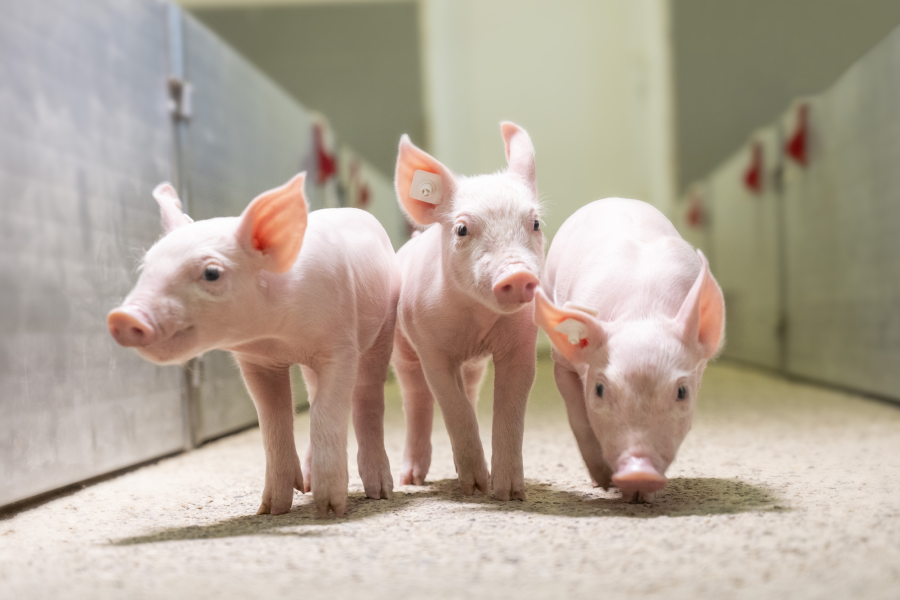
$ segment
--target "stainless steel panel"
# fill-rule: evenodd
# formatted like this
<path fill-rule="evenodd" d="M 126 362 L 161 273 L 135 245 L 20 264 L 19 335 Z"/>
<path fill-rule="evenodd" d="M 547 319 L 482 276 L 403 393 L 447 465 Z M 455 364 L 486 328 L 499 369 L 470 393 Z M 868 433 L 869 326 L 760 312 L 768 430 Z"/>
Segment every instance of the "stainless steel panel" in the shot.
<path fill-rule="evenodd" d="M 159 234 L 158 212 L 149 192 L 156 183 L 170 177 L 172 138 L 167 108 L 164 5 L 148 0 L 73 2 L 66 0 L 7 0 L 0 3 L 0 197 L 3 213 L 0 231 L 0 505 L 180 449 L 183 445 L 182 372 L 179 367 L 156 367 L 115 344 L 107 332 L 105 317 L 134 284 L 136 262 Z"/>
<path fill-rule="evenodd" d="M 190 16 L 185 15 L 184 27 L 185 71 L 193 90 L 191 119 L 187 128 L 187 146 L 184 173 L 189 191 L 188 205 L 193 218 L 199 219 L 240 214 L 253 197 L 265 190 L 283 183 L 302 169 L 310 169 L 310 179 L 315 180 L 313 153 L 312 123 L 307 113 L 293 99 Z M 201 372 L 199 439 L 208 439 L 256 422 L 256 414 L 231 355 L 223 352 L 210 352 L 203 357 Z"/>
<path fill-rule="evenodd" d="M 855 64 L 828 92 L 810 101 L 809 167 L 789 163 L 785 174 L 788 286 L 788 370 L 797 374 L 900 399 L 900 173 L 900 29 Z M 793 126 L 785 119 L 787 131 Z"/>
<path fill-rule="evenodd" d="M 781 314 L 779 276 L 779 230 L 780 206 L 774 177 L 780 160 L 779 133 L 775 126 L 756 132 L 749 143 L 730 158 L 706 179 L 706 188 L 712 214 L 711 243 L 715 253 L 710 259 L 713 272 L 723 290 L 726 304 L 726 343 L 723 355 L 771 368 L 778 368 L 781 362 L 779 328 Z M 754 158 L 756 143 L 761 151 L 760 190 L 756 194 L 745 185 L 744 177 Z"/>

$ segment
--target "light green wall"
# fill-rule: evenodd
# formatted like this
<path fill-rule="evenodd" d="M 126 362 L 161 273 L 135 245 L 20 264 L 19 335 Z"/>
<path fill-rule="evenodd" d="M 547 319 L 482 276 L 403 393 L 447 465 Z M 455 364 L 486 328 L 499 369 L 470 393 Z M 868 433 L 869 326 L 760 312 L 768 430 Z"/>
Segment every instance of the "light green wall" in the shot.
<path fill-rule="evenodd" d="M 408 1 L 352 4 L 202 8 L 192 10 L 196 16 L 307 107 L 325 114 L 339 137 L 385 174 L 393 175 L 397 144 L 402 133 L 408 133 L 418 143 L 425 144 L 425 133 L 418 28 L 418 3 Z"/>
<path fill-rule="evenodd" d="M 670 105 L 665 1 L 661 0 L 430 0 L 424 3 L 423 36 L 426 71 L 426 94 L 433 154 L 453 170 L 464 175 L 492 172 L 505 166 L 504 151 L 498 124 L 511 119 L 527 129 L 535 145 L 539 189 L 546 209 L 546 232 L 550 237 L 577 208 L 600 198 L 619 195 L 651 201 L 665 210 L 671 191 Z"/>
<path fill-rule="evenodd" d="M 852 64 L 900 23 L 900 0 L 670 0 L 674 66 L 678 183 L 681 189 L 705 175 L 744 143 L 753 130 L 772 121 L 785 110 L 793 96 L 823 92 Z"/>

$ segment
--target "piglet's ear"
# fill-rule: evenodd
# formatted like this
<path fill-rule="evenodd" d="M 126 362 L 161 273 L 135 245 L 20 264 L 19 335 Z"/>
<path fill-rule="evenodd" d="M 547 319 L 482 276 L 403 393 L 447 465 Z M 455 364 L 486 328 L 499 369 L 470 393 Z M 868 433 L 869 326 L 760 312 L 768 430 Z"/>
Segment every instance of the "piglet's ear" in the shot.
<path fill-rule="evenodd" d="M 164 234 L 168 234 L 173 230 L 193 222 L 189 216 L 182 212 L 182 204 L 174 187 L 169 182 L 158 184 L 151 194 L 158 204 L 160 209 L 161 219 Z"/>
<path fill-rule="evenodd" d="M 439 221 L 441 216 L 449 212 L 452 196 L 455 191 L 455 177 L 451 171 L 430 155 L 414 145 L 405 133 L 400 139 L 395 175 L 395 188 L 401 206 L 410 219 L 421 225 L 428 225 Z"/>
<path fill-rule="evenodd" d="M 546 332 L 555 348 L 568 360 L 573 363 L 587 363 L 591 355 L 607 342 L 607 335 L 593 316 L 582 310 L 571 308 L 560 308 L 553 304 L 544 294 L 539 287 L 535 292 L 534 315 L 534 322 Z"/>
<path fill-rule="evenodd" d="M 504 140 L 506 157 L 508 164 L 508 172 L 521 178 L 536 193 L 537 189 L 534 147 L 528 134 L 523 128 L 511 122 L 501 122 L 501 133 Z"/>
<path fill-rule="evenodd" d="M 243 212 L 238 232 L 239 239 L 248 251 L 260 253 L 263 258 L 263 268 L 269 272 L 282 273 L 290 269 L 295 262 L 300 251 L 307 223 L 308 210 L 303 188 L 306 172 L 297 175 L 284 185 L 265 192 L 256 197 Z"/>
<path fill-rule="evenodd" d="M 722 346 L 725 320 L 725 309 L 722 291 L 710 271 L 707 259 L 702 252 L 698 250 L 701 266 L 700 272 L 676 316 L 676 320 L 683 329 L 684 342 L 690 347 L 699 344 L 700 350 L 704 358 L 708 359 L 713 357 Z"/>

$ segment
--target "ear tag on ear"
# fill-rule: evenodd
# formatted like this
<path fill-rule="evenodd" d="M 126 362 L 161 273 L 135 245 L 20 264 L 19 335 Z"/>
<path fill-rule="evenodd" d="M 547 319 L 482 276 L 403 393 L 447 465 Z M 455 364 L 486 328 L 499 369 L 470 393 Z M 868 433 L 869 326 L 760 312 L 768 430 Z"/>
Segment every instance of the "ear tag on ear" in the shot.
<path fill-rule="evenodd" d="M 554 328 L 554 330 L 567 336 L 570 344 L 575 345 L 582 345 L 581 341 L 586 339 L 588 336 L 588 330 L 586 325 L 574 319 L 566 319 Z"/>
<path fill-rule="evenodd" d="M 421 170 L 417 170 L 414 174 L 410 189 L 409 195 L 414 199 L 435 205 L 440 204 L 442 197 L 442 184 L 440 176 L 434 173 Z"/>

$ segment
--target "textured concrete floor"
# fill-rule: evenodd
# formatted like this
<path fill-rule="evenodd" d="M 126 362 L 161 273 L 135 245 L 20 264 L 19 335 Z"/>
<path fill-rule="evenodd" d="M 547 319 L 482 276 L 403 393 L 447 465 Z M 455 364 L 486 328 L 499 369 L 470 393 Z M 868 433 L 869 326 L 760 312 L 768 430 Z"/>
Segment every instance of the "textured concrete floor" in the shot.
<path fill-rule="evenodd" d="M 447 436 L 440 422 L 436 426 L 434 462 L 428 488 L 400 487 L 393 502 L 365 500 L 358 479 L 352 477 L 349 516 L 342 520 L 317 520 L 311 498 L 297 493 L 292 513 L 278 517 L 254 516 L 263 482 L 263 454 L 258 430 L 252 430 L 0 519 L 0 598 L 367 598 L 900 598 L 900 408 L 776 379 L 756 372 L 724 365 L 709 368 L 694 426 L 669 474 L 672 480 L 653 506 L 621 504 L 617 493 L 593 490 L 569 432 L 548 364 L 542 362 L 529 410 L 525 455 L 529 501 L 510 503 L 461 496 L 455 483 Z M 395 383 L 389 386 L 388 450 L 396 474 L 404 432 Z M 481 407 L 484 440 L 489 438 L 490 394 Z M 297 440 L 305 446 L 309 420 L 297 418 Z"/>

